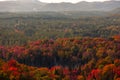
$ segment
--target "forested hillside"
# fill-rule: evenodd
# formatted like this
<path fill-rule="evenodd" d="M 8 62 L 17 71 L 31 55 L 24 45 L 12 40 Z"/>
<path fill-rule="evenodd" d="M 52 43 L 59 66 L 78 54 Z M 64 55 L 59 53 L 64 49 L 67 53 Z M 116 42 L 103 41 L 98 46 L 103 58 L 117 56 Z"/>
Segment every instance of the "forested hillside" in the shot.
<path fill-rule="evenodd" d="M 86 14 L 79 12 L 74 13 L 70 12 L 59 13 L 57 12 L 50 12 L 44 13 L 46 12 L 42 12 L 40 13 L 0 13 L 0 44 L 9 46 L 12 45 L 21 45 L 25 44 L 30 41 L 34 41 L 40 39 L 53 39 L 62 38 L 79 37 L 77 36 L 84 37 L 100 37 L 107 38 L 120 34 L 120 16 L 118 13 L 114 14 L 110 13 L 107 15 L 103 15 L 103 13 L 98 15 L 97 16 L 97 12 L 95 16 L 92 12 L 90 16 L 89 12 L 88 14 Z M 72 14 L 70 17 L 69 14 Z M 80 13 L 82 14 L 79 14 Z M 64 15 L 65 14 L 67 15 Z"/>
<path fill-rule="evenodd" d="M 120 78 L 120 59 L 119 61 L 120 55 L 120 36 L 118 35 L 112 37 L 108 39 L 100 38 L 87 38 L 89 37 L 83 38 L 61 38 L 54 40 L 48 39 L 50 40 L 40 40 L 28 43 L 27 45 L 22 46 L 18 46 L 8 47 L 0 46 L 0 58 L 3 60 L 0 60 L 0 79 L 3 80 L 119 80 Z"/>
<path fill-rule="evenodd" d="M 114 12 L 101 12 L 97 11 L 93 12 L 74 12 L 70 11 L 60 12 L 35 12 L 27 13 L 29 12 L 21 13 L 12 13 L 6 12 L 0 13 L 0 80 L 120 80 L 120 19 L 119 8 L 114 10 L 112 11 Z"/>

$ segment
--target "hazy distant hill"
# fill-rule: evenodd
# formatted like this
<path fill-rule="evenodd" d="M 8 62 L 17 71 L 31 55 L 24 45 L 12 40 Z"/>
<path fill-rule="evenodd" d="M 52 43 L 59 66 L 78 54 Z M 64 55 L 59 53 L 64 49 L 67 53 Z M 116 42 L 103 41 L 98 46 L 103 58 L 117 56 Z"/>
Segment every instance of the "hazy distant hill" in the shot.
<path fill-rule="evenodd" d="M 16 12 L 17 11 L 107 11 L 118 8 L 120 7 L 120 1 L 113 1 L 97 2 L 85 2 L 85 1 L 74 4 L 70 3 L 43 3 L 36 0 L 20 0 L 16 1 L 8 1 L 0 2 L 0 11 Z"/>
<path fill-rule="evenodd" d="M 0 2 L 0 11 L 14 12 L 19 11 L 40 11 L 40 8 L 46 4 L 41 2 L 40 2 L 36 0 L 32 1 L 28 0 L 30 1 L 26 0 L 22 1 L 24 0 L 19 0 L 17 1 L 4 1 Z"/>
<path fill-rule="evenodd" d="M 120 13 L 120 8 L 117 8 L 111 11 L 111 12 L 115 13 L 113 14 L 118 13 L 116 14 Z"/>
<path fill-rule="evenodd" d="M 100 11 L 107 11 L 120 7 L 120 1 L 113 1 L 99 2 L 88 2 L 82 1 L 84 2 L 75 3 L 77 4 L 67 3 L 59 3 L 55 4 L 57 3 L 48 4 L 42 7 L 42 10 L 48 11 L 52 11 L 50 10 L 55 11 L 97 11 L 95 10 Z"/>

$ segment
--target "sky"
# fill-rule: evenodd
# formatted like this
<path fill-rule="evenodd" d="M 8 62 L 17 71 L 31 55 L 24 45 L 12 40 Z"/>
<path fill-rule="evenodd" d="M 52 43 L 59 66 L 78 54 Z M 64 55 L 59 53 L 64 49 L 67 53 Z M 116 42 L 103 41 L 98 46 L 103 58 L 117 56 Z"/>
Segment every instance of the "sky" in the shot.
<path fill-rule="evenodd" d="M 53 3 L 66 2 L 76 3 L 82 1 L 92 2 L 97 1 L 103 2 L 104 1 L 109 1 L 107 0 L 38 0 L 42 2 Z M 7 1 L 5 0 L 0 0 L 1 1 Z M 10 1 L 11 0 L 9 0 L 9 1 Z M 27 1 L 28 1 L 29 0 L 27 0 Z"/>
<path fill-rule="evenodd" d="M 94 2 L 95 1 L 101 1 L 99 2 L 108 1 L 106 0 L 38 0 L 42 2 L 53 3 L 65 2 L 69 2 L 76 3 L 82 1 Z"/>

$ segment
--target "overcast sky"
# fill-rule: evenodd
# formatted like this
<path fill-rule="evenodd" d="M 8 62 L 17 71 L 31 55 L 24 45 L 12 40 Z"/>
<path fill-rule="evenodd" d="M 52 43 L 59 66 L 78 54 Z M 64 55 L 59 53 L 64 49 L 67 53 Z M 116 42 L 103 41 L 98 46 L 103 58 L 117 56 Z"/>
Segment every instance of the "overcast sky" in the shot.
<path fill-rule="evenodd" d="M 65 2 L 70 2 L 74 3 L 82 1 L 86 1 L 90 2 L 97 1 L 107 1 L 105 0 L 38 0 L 44 2 L 52 3 Z"/>
<path fill-rule="evenodd" d="M 69 2 L 76 3 L 82 1 L 86 1 L 90 2 L 97 1 L 103 2 L 104 1 L 109 1 L 107 0 L 38 0 L 42 2 L 53 3 L 65 2 Z M 0 0 L 1 1 L 6 1 L 4 0 Z M 24 1 L 25 1 L 26 0 L 24 0 Z M 27 1 L 28 1 L 29 0 L 27 0 Z"/>

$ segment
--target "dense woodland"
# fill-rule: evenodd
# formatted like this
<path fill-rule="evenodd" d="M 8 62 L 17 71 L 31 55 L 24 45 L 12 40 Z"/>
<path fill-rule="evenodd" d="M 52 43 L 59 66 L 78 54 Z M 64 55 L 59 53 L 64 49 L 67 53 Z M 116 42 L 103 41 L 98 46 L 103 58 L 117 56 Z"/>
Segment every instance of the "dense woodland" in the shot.
<path fill-rule="evenodd" d="M 0 58 L 2 59 L 0 63 L 0 79 L 5 80 L 119 80 L 120 78 L 120 59 L 119 61 L 120 55 L 120 37 L 118 34 L 117 36 L 113 36 L 113 37 L 108 39 L 100 38 L 87 38 L 89 37 L 83 38 L 61 38 L 54 40 L 40 40 L 28 43 L 27 45 L 21 46 L 8 47 L 0 46 Z"/>
<path fill-rule="evenodd" d="M 84 37 L 88 36 L 89 37 L 99 37 L 108 38 L 115 35 L 120 34 L 120 16 L 119 14 L 113 15 L 99 16 L 101 15 L 97 16 L 83 17 L 79 15 L 77 15 L 77 18 L 68 16 L 64 16 L 62 15 L 49 12 L 48 14 L 40 13 L 42 14 L 36 13 L 28 13 L 30 14 L 24 13 L 19 14 L 15 13 L 0 13 L 0 44 L 3 45 L 9 46 L 12 45 L 19 45 L 24 44 L 30 41 L 35 41 L 41 39 L 52 39 L 63 38 L 80 37 L 78 36 Z M 75 15 L 78 13 L 74 14 Z"/>
<path fill-rule="evenodd" d="M 0 13 L 3 16 L 0 16 L 0 45 L 1 43 L 0 50 L 0 80 L 120 80 L 120 14 L 103 16 L 77 17 L 78 18 L 72 17 L 68 17 L 59 15 L 58 17 L 51 16 L 50 14 L 47 16 L 41 16 L 37 13 L 33 15 L 32 13 L 28 15 L 26 14 L 4 13 Z"/>

